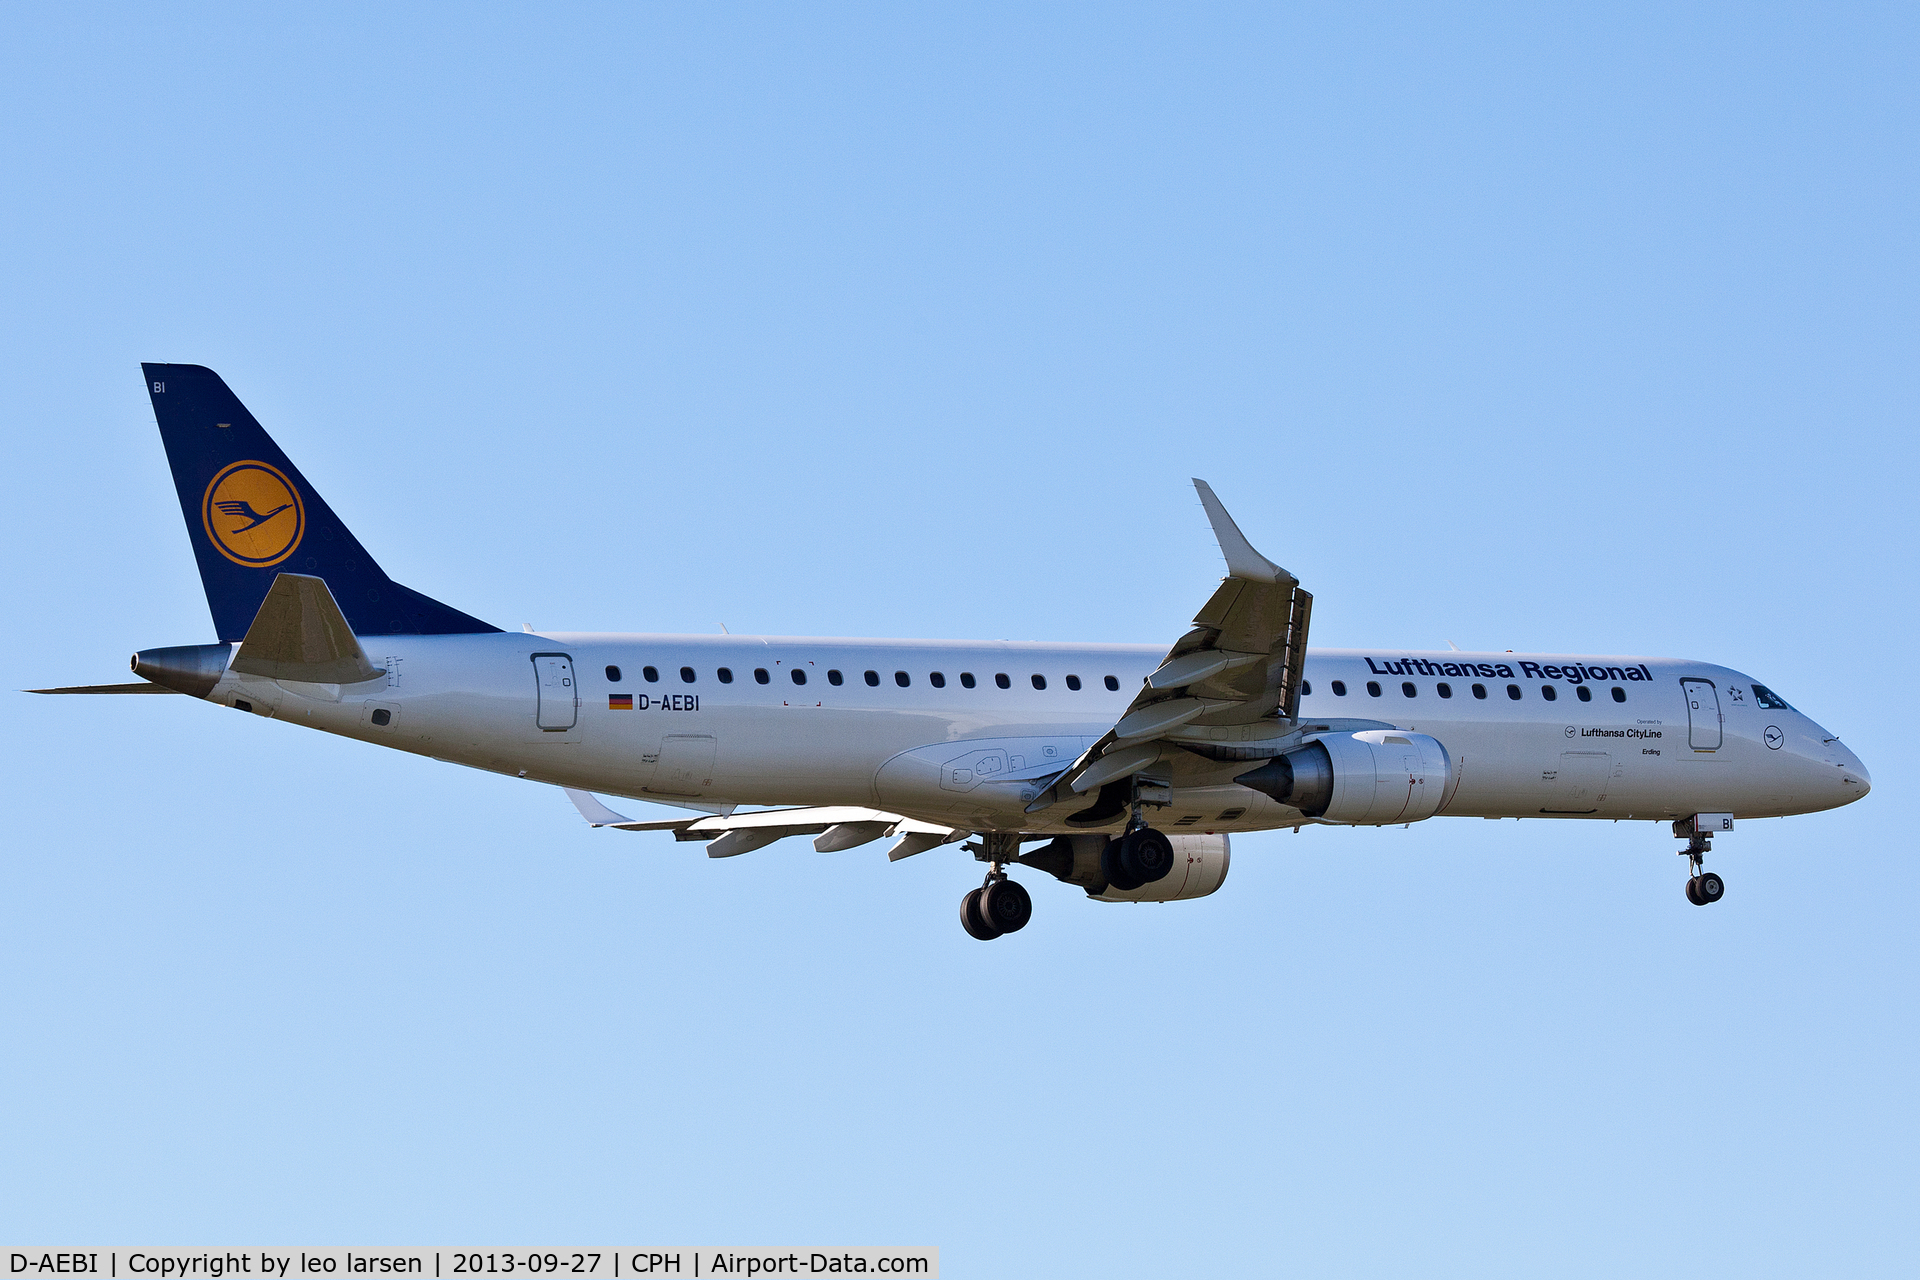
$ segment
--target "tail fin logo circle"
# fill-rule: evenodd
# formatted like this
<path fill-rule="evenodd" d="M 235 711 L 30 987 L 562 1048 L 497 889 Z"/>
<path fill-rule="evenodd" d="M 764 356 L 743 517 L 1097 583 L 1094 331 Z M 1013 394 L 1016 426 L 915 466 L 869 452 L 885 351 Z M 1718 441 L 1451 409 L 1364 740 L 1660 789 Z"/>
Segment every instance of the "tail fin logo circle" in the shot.
<path fill-rule="evenodd" d="M 202 502 L 203 527 L 211 543 L 230 561 L 249 567 L 268 567 L 286 560 L 298 546 L 304 534 L 304 506 L 296 489 L 281 471 L 265 463 L 251 460 L 233 463 L 221 470 L 207 487 Z"/>

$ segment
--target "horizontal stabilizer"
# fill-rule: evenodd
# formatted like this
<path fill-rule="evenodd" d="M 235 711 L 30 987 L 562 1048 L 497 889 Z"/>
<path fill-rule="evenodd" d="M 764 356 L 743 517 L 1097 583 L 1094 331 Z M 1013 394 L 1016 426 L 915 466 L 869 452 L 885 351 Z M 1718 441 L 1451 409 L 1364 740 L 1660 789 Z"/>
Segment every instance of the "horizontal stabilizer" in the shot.
<path fill-rule="evenodd" d="M 33 694 L 171 694 L 179 691 L 148 682 L 124 684 L 67 687 L 27 690 Z"/>
<path fill-rule="evenodd" d="M 323 579 L 281 572 L 277 575 L 231 664 L 231 671 L 273 679 L 315 683 L 352 684 L 383 676 L 384 669 L 372 665 Z"/>

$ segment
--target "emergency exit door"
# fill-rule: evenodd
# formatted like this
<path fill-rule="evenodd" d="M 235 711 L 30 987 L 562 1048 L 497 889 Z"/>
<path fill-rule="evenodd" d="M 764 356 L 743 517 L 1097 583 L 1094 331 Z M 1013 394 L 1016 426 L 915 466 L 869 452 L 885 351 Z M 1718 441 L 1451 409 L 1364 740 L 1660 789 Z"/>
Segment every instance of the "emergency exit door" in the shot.
<path fill-rule="evenodd" d="M 1717 751 L 1722 745 L 1722 718 L 1716 688 L 1712 681 L 1702 679 L 1681 679 L 1681 684 L 1686 698 L 1689 722 L 1689 744 L 1695 751 Z"/>
<path fill-rule="evenodd" d="M 540 730 L 554 732 L 572 729 L 576 723 L 578 703 L 576 682 L 570 656 L 562 654 L 536 654 L 532 659 L 536 673 L 537 723 Z"/>

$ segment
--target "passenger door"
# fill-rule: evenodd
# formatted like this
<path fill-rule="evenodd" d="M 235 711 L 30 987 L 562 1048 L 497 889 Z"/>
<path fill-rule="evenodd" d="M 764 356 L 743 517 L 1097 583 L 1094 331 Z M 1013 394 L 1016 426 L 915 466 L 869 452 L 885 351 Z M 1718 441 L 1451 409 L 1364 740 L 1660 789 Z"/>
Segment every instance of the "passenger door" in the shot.
<path fill-rule="evenodd" d="M 1716 687 L 1711 680 L 1687 678 L 1680 681 L 1687 703 L 1689 726 L 1689 744 L 1695 751 L 1715 751 L 1721 747 L 1723 738 L 1722 719 Z"/>
<path fill-rule="evenodd" d="M 576 723 L 578 707 L 577 686 L 570 656 L 563 654 L 534 654 L 532 658 L 536 675 L 537 725 L 544 732 L 560 732 L 572 729 Z"/>

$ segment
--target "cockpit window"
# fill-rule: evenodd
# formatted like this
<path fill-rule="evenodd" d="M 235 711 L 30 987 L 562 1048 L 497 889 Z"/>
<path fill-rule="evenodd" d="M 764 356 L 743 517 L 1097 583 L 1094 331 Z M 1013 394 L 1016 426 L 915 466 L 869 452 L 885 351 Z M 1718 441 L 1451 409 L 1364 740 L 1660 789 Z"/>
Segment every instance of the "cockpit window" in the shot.
<path fill-rule="evenodd" d="M 1764 686 L 1757 684 L 1752 684 L 1752 691 L 1756 702 L 1759 708 L 1770 710 L 1794 710 L 1791 706 L 1776 694 Z"/>

